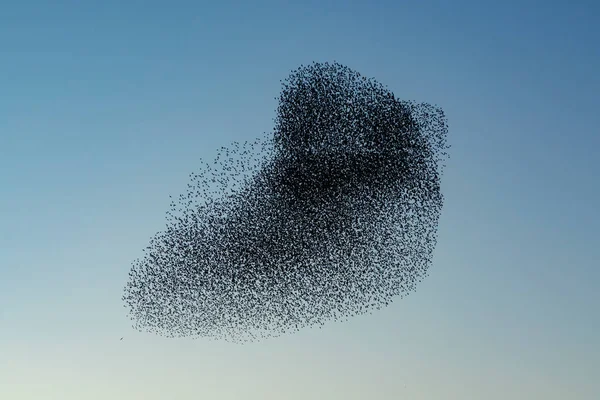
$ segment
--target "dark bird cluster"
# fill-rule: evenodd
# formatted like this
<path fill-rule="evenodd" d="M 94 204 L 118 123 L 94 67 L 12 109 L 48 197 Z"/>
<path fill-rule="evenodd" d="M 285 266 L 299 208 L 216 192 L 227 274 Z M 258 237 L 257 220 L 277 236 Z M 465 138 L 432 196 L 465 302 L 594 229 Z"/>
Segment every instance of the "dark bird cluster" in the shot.
<path fill-rule="evenodd" d="M 439 186 L 446 152 L 447 123 L 442 109 L 429 105 L 400 100 L 381 84 L 337 63 L 314 63 L 294 70 L 283 84 L 273 134 L 250 143 L 236 143 L 220 150 L 216 159 L 193 174 L 187 192 L 171 205 L 166 229 L 153 237 L 143 257 L 134 263 L 123 298 L 137 329 L 172 337 L 188 336 L 239 341 L 255 340 L 374 311 L 411 292 L 427 274 L 436 242 L 437 225 L 444 201 Z"/>

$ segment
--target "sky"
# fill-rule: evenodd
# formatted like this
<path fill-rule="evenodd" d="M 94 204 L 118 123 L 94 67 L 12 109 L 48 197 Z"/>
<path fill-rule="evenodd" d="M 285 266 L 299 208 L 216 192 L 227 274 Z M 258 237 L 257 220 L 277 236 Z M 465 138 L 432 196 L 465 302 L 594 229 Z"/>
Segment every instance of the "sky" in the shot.
<path fill-rule="evenodd" d="M 600 184 L 598 109 L 600 105 L 600 3 L 593 1 L 343 1 L 339 0 L 267 1 L 57 1 L 3 0 L 0 15 L 0 398 L 14 400 L 156 400 L 160 399 L 263 400 L 337 400 L 600 399 L 600 293 L 596 286 L 600 279 Z M 120 297 L 132 264 L 155 233 L 165 227 L 170 198 L 185 191 L 189 174 L 214 157 L 218 148 L 237 140 L 251 140 L 272 131 L 281 81 L 298 65 L 335 60 L 383 83 L 401 99 L 439 104 L 448 116 L 450 155 L 442 182 L 445 203 L 439 225 L 438 243 L 429 275 L 412 294 L 377 313 L 244 346 L 200 339 L 169 339 L 133 330 Z"/>

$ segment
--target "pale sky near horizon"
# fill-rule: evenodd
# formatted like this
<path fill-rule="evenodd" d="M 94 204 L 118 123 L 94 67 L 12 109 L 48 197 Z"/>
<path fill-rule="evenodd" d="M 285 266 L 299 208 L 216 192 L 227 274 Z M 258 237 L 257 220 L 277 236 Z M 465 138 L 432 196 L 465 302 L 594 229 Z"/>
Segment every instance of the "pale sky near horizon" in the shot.
<path fill-rule="evenodd" d="M 600 399 L 600 355 L 599 188 L 600 27 L 600 4 L 595 1 L 354 1 L 128 1 L 4 0 L 0 10 L 0 400 L 165 400 L 169 399 L 252 400 L 410 400 Z M 185 191 L 189 173 L 199 168 L 198 158 L 211 159 L 218 148 L 236 140 L 250 140 L 272 130 L 281 80 L 301 64 L 335 60 L 387 85 L 399 98 L 439 104 L 449 120 L 450 159 L 441 185 L 446 199 L 439 227 L 438 243 L 429 276 L 412 295 L 375 314 L 244 346 L 203 340 L 167 339 L 133 331 L 120 298 L 128 271 L 152 235 L 163 228 L 170 198 Z"/>

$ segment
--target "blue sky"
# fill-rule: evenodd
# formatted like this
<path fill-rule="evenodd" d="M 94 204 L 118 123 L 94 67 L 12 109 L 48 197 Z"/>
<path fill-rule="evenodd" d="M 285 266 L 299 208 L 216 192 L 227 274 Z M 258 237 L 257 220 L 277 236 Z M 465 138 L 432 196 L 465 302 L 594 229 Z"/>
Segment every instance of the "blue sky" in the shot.
<path fill-rule="evenodd" d="M 0 10 L 0 334 L 0 399 L 188 399 L 358 399 L 600 399 L 599 280 L 600 168 L 599 164 L 600 50 L 600 6 L 594 1 L 352 1 L 252 1 L 95 1 L 3 1 Z M 154 233 L 164 227 L 170 196 L 185 191 L 189 173 L 233 140 L 249 140 L 271 131 L 281 80 L 300 64 L 335 60 L 385 84 L 401 98 L 440 104 L 448 115 L 452 148 L 443 183 L 446 201 L 439 229 L 439 241 L 430 275 L 413 294 L 375 315 L 246 346 L 198 340 L 170 340 L 132 331 L 120 299 L 130 266 Z"/>

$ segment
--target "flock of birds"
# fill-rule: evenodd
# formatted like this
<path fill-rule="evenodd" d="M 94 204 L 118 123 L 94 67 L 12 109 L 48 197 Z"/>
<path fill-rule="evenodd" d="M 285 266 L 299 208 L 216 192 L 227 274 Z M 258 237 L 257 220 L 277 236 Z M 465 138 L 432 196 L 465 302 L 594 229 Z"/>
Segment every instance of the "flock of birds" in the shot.
<path fill-rule="evenodd" d="M 439 186 L 447 151 L 447 123 L 442 109 L 429 105 L 399 100 L 381 84 L 337 63 L 316 63 L 296 69 L 283 84 L 273 134 L 250 143 L 236 143 L 219 151 L 216 159 L 191 175 L 188 191 L 171 204 L 166 230 L 155 235 L 142 257 L 133 264 L 123 298 L 136 328 L 171 337 L 191 336 L 236 341 L 253 341 L 374 311 L 411 292 L 426 275 L 436 243 L 437 224 L 444 201 Z"/>

